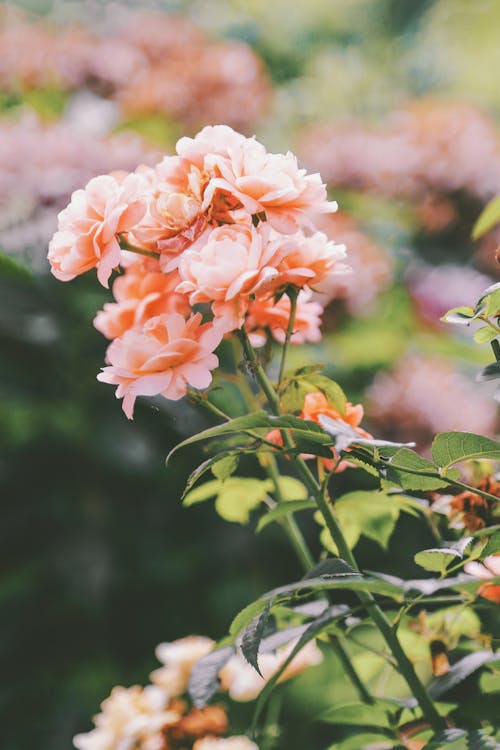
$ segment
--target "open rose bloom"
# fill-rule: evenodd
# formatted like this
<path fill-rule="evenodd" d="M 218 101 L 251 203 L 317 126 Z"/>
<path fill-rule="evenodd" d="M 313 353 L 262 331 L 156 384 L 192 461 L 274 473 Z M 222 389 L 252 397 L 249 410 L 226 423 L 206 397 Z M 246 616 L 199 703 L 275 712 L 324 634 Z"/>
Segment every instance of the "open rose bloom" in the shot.
<path fill-rule="evenodd" d="M 261 346 L 271 337 L 283 344 L 291 312 L 290 290 L 297 298 L 295 323 L 291 343 L 319 341 L 322 305 L 311 297 L 332 285 L 332 277 L 350 271 L 344 262 L 345 246 L 336 244 L 314 226 L 315 217 L 336 211 L 319 176 L 300 168 L 294 154 L 271 154 L 254 138 L 248 138 L 223 125 L 206 127 L 193 138 L 180 138 L 175 155 L 165 156 L 155 168 L 139 166 L 133 174 L 118 173 L 96 177 L 72 196 L 70 204 L 59 215 L 59 227 L 50 244 L 48 255 L 53 274 L 64 282 L 95 268 L 100 283 L 107 287 L 114 271 L 118 273 L 112 284 L 113 302 L 107 302 L 95 318 L 95 326 L 110 342 L 100 380 L 117 386 L 116 393 L 128 418 L 132 418 L 136 396 L 162 395 L 172 401 L 183 397 L 189 388 L 206 389 L 219 362 L 214 352 L 223 338 L 244 326 L 255 345 Z"/>

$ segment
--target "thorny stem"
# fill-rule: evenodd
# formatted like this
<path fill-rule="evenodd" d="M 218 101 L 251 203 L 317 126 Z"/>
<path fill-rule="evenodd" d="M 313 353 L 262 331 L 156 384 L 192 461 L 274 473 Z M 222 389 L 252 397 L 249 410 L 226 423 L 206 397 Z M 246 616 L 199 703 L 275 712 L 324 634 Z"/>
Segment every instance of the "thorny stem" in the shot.
<path fill-rule="evenodd" d="M 295 287 L 290 287 L 287 293 L 287 295 L 290 301 L 290 312 L 288 324 L 286 332 L 285 340 L 283 344 L 278 380 L 277 392 L 280 393 L 281 384 L 283 379 L 288 348 L 293 332 L 296 317 L 298 292 Z"/>
<path fill-rule="evenodd" d="M 370 615 L 390 649 L 398 665 L 399 670 L 419 704 L 425 718 L 434 731 L 440 731 L 445 725 L 426 689 L 420 680 L 412 663 L 404 651 L 389 621 L 371 593 L 367 591 L 358 591 L 357 596 Z M 359 570 L 356 560 L 344 537 L 329 501 L 326 497 L 326 486 L 323 490 L 301 456 L 290 455 L 290 459 L 311 494 L 314 498 L 341 557 L 356 570 Z M 279 401 L 275 391 L 260 363 L 243 328 L 239 333 L 245 354 L 251 364 L 255 375 L 259 382 L 274 413 L 279 414 Z M 287 431 L 283 429 L 282 434 L 285 447 L 290 448 L 293 444 Z"/>
<path fill-rule="evenodd" d="M 153 251 L 146 250 L 128 242 L 128 240 L 121 234 L 117 234 L 117 239 L 121 249 L 129 251 L 138 254 L 150 257 L 157 259 L 160 257 L 160 254 Z"/>

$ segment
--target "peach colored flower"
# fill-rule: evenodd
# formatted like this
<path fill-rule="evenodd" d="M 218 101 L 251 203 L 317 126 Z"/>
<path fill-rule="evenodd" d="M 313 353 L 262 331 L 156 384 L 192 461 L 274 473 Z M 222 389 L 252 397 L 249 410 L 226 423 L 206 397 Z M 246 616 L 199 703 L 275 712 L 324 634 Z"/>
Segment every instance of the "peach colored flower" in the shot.
<path fill-rule="evenodd" d="M 123 409 L 128 418 L 132 418 L 135 400 L 138 395 L 152 396 L 160 394 L 171 400 L 178 400 L 186 394 L 188 384 L 199 389 L 207 388 L 211 381 L 211 370 L 218 366 L 218 358 L 212 353 L 220 342 L 223 334 L 219 328 L 211 323 L 201 324 L 201 316 L 198 312 L 187 320 L 177 312 L 158 316 L 148 321 L 141 331 L 132 330 L 126 331 L 122 338 L 116 339 L 108 347 L 107 360 L 110 364 L 97 377 L 100 381 L 118 385 L 116 396 L 123 399 Z"/>
<path fill-rule="evenodd" d="M 176 724 L 181 716 L 179 712 L 168 707 L 168 695 L 158 687 L 149 685 L 145 688 L 137 686 L 126 688 L 119 686 L 115 687 L 108 698 L 101 704 L 102 712 L 94 718 L 95 729 L 88 733 L 76 735 L 72 742 L 78 750 L 115 750 L 119 747 L 127 748 L 135 747 L 146 750 L 155 748 L 155 738 L 161 739 L 159 733 L 168 727 Z"/>
<path fill-rule="evenodd" d="M 247 737 L 245 736 L 233 736 L 225 738 L 213 737 L 205 737 L 197 740 L 193 746 L 193 750 L 259 750 L 258 746 Z"/>
<path fill-rule="evenodd" d="M 283 296 L 275 304 L 273 299 L 258 299 L 251 301 L 248 310 L 248 314 L 245 321 L 245 327 L 254 346 L 264 346 L 267 340 L 266 329 L 268 329 L 275 340 L 282 344 L 285 340 L 290 314 L 291 303 L 287 296 Z M 301 344 L 305 342 L 319 342 L 321 338 L 320 326 L 323 309 L 319 303 L 309 301 L 312 295 L 311 291 L 300 291 L 297 300 L 294 328 L 290 341 L 295 344 Z"/>
<path fill-rule="evenodd" d="M 68 281 L 96 266 L 99 281 L 107 288 L 109 277 L 113 269 L 120 263 L 121 251 L 116 237 L 118 233 L 130 231 L 141 220 L 146 210 L 146 203 L 140 192 L 141 186 L 140 181 L 136 175 L 129 175 L 120 183 L 111 175 L 103 175 L 90 180 L 84 189 L 75 191 L 72 196 L 70 204 L 59 214 L 58 221 L 59 230 L 50 243 L 48 257 L 52 268 L 52 272 L 59 280 Z"/>
<path fill-rule="evenodd" d="M 201 210 L 202 196 L 206 178 L 195 166 L 177 156 L 167 156 L 153 169 L 141 169 L 141 176 L 147 188 L 148 210 L 143 219 L 133 232 L 134 241 L 140 246 L 154 251 L 167 253 L 162 261 L 162 270 L 168 270 L 176 265 L 176 256 L 195 239 L 204 229 L 206 222 Z"/>
<path fill-rule="evenodd" d="M 361 437 L 369 439 L 373 436 L 359 426 L 364 414 L 363 406 L 361 404 L 355 405 L 346 401 L 345 414 L 342 414 L 329 403 L 325 395 L 320 391 L 308 393 L 305 397 L 303 408 L 300 414 L 300 418 L 319 423 L 319 416 L 326 416 L 336 421 L 340 421 L 348 425 L 358 433 Z M 339 461 L 338 453 L 332 448 L 333 459 L 321 458 L 327 471 L 332 471 L 335 467 L 335 472 L 340 473 L 354 464 L 344 460 Z M 280 431 L 276 429 L 271 431 L 266 435 L 267 439 L 279 446 L 283 446 L 282 437 Z M 304 453 L 302 457 L 306 459 L 314 457 Z"/>
<path fill-rule="evenodd" d="M 306 169 L 299 169 L 296 157 L 290 151 L 286 155 L 268 153 L 263 145 L 253 138 L 247 138 L 226 126 L 207 126 L 194 139 L 182 138 L 177 144 L 177 152 L 210 175 L 211 179 L 204 193 L 204 208 L 208 207 L 216 190 L 227 191 L 236 197 L 250 214 L 265 212 L 267 219 L 277 231 L 287 234 L 295 232 L 302 223 L 310 224 L 307 213 L 330 213 L 336 210 L 337 204 L 327 200 L 326 188 L 318 174 L 307 174 Z"/>
<path fill-rule="evenodd" d="M 346 255 L 345 245 L 338 245 L 328 239 L 327 235 L 322 232 L 317 232 L 308 237 L 301 233 L 286 238 L 285 243 L 286 252 L 277 269 L 278 274 L 274 283 L 278 287 L 289 285 L 300 287 L 307 285 L 317 291 L 322 291 L 322 284 L 330 284 L 332 277 L 351 272 L 350 267 L 342 262 Z"/>
<path fill-rule="evenodd" d="M 194 664 L 212 650 L 214 643 L 212 639 L 202 636 L 188 636 L 169 643 L 162 643 L 158 645 L 155 652 L 158 659 L 164 666 L 155 670 L 150 675 L 152 682 L 166 691 L 171 698 L 181 696 L 186 690 L 191 670 Z"/>
<path fill-rule="evenodd" d="M 176 150 L 180 157 L 195 165 L 201 170 L 205 169 L 205 160 L 208 155 L 230 158 L 232 154 L 238 153 L 248 140 L 256 143 L 261 150 L 265 151 L 264 147 L 254 139 L 248 139 L 227 125 L 215 125 L 213 126 L 205 126 L 194 138 L 182 137 L 177 141 Z"/>
<path fill-rule="evenodd" d="M 146 262 L 136 262 L 126 268 L 124 274 L 117 277 L 113 284 L 112 289 L 116 302 L 110 303 L 105 303 L 103 309 L 98 312 L 94 320 L 94 327 L 109 339 L 121 337 L 128 329 L 141 327 L 149 319 L 164 313 L 178 313 L 186 317 L 191 312 L 187 296 L 176 293 L 175 289 L 180 281 L 178 273 L 174 271 L 169 274 L 162 273 L 159 269 L 159 264 L 153 260 Z"/>
<path fill-rule="evenodd" d="M 284 647 L 272 653 L 259 653 L 259 665 L 262 677 L 255 670 L 239 653 L 230 658 L 219 674 L 222 690 L 227 691 L 232 700 L 243 701 L 255 700 L 267 682 L 284 663 L 296 645 L 296 641 L 292 641 Z M 323 658 L 322 654 L 315 642 L 311 641 L 298 653 L 280 677 L 278 682 L 283 682 L 296 676 L 309 668 L 322 662 Z"/>
<path fill-rule="evenodd" d="M 268 230 L 259 230 L 252 227 L 233 224 L 209 230 L 188 250 L 184 252 L 180 260 L 179 271 L 182 281 L 177 288 L 178 292 L 189 295 L 190 304 L 209 302 L 213 303 L 212 309 L 216 317 L 222 319 L 227 331 L 240 327 L 249 302 L 249 295 L 257 291 L 259 286 L 264 283 L 268 271 L 274 273 L 274 266 L 279 260 L 279 250 L 275 243 L 267 241 Z"/>
<path fill-rule="evenodd" d="M 476 561 L 467 562 L 464 567 L 464 571 L 468 574 L 486 581 L 500 576 L 500 555 L 498 553 L 485 557 L 482 564 Z M 500 605 L 500 584 L 484 583 L 478 588 L 478 592 L 481 596 L 494 602 Z"/>

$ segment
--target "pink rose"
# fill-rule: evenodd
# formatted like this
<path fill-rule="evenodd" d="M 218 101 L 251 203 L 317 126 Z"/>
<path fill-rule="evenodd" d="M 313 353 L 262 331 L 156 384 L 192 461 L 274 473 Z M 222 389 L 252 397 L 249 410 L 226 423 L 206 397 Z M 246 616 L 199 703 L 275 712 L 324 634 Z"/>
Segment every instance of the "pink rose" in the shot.
<path fill-rule="evenodd" d="M 112 271 L 120 262 L 121 252 L 116 235 L 134 228 L 142 218 L 146 210 L 146 203 L 140 192 L 140 181 L 137 175 L 129 175 L 120 182 L 110 175 L 103 175 L 90 180 L 84 190 L 78 190 L 73 193 L 70 204 L 59 214 L 58 221 L 59 230 L 50 243 L 48 257 L 52 268 L 52 272 L 59 280 L 68 281 L 96 266 L 99 281 L 106 287 Z"/>
<path fill-rule="evenodd" d="M 157 262 L 153 260 L 145 262 L 136 262 L 126 268 L 125 273 L 115 279 L 112 289 L 116 302 L 104 304 L 103 310 L 98 312 L 94 321 L 94 325 L 106 338 L 113 339 L 122 336 L 126 330 L 143 326 L 147 320 L 161 314 L 175 312 L 185 316 L 189 314 L 190 308 L 187 296 L 176 293 L 175 289 L 180 280 L 178 273 L 174 272 L 167 274 L 162 273 Z"/>
<path fill-rule="evenodd" d="M 116 396 L 123 399 L 123 409 L 128 418 L 132 418 L 135 400 L 138 395 L 152 396 L 160 394 L 171 400 L 178 400 L 186 394 L 188 384 L 199 389 L 208 388 L 212 378 L 210 371 L 218 366 L 218 359 L 213 353 L 223 337 L 222 331 L 211 323 L 201 324 L 201 314 L 194 314 L 187 320 L 177 312 L 158 316 L 148 321 L 141 331 L 129 330 L 122 337 L 113 341 L 108 348 L 106 360 L 110 363 L 97 377 L 100 381 L 118 385 Z"/>
<path fill-rule="evenodd" d="M 205 233 L 190 249 L 185 251 L 180 259 L 179 271 L 182 281 L 176 291 L 189 295 L 190 304 L 209 302 L 214 303 L 212 308 L 215 316 L 224 319 L 229 330 L 240 327 L 248 305 L 249 295 L 257 290 L 265 282 L 267 273 L 275 274 L 274 266 L 280 257 L 276 243 L 268 241 L 268 229 L 257 230 L 252 227 L 234 224 L 218 227 Z"/>
<path fill-rule="evenodd" d="M 327 201 L 326 187 L 322 182 L 319 174 L 308 175 L 305 169 L 299 169 L 296 158 L 290 151 L 286 155 L 267 153 L 261 144 L 251 139 L 247 139 L 227 156 L 209 154 L 205 159 L 205 169 L 214 176 L 207 187 L 204 197 L 204 205 L 208 204 L 215 190 L 225 190 L 233 194 L 251 214 L 263 213 L 274 229 L 285 234 L 292 234 L 302 225 L 311 226 L 308 213 L 331 213 L 337 209 L 337 203 Z"/>
<path fill-rule="evenodd" d="M 235 152 L 241 149 L 247 140 L 252 140 L 257 143 L 254 139 L 248 139 L 243 135 L 237 132 L 230 127 L 225 125 L 216 125 L 214 126 L 206 126 L 193 138 L 183 137 L 177 141 L 176 150 L 180 157 L 190 162 L 195 165 L 200 169 L 205 169 L 205 158 L 209 155 L 220 155 L 225 157 L 229 157 Z M 261 144 L 257 144 L 261 149 L 265 150 Z"/>
<path fill-rule="evenodd" d="M 263 300 L 258 299 L 250 303 L 245 324 L 253 345 L 259 347 L 265 345 L 267 339 L 266 328 L 281 345 L 285 340 L 290 314 L 291 300 L 286 296 L 282 296 L 276 304 L 272 298 Z M 317 343 L 322 339 L 320 330 L 323 308 L 319 303 L 309 301 L 312 295 L 311 291 L 302 291 L 298 294 L 295 320 L 291 343 L 300 344 L 307 342 Z"/>
<path fill-rule="evenodd" d="M 338 245 L 328 239 L 327 235 L 321 232 L 317 232 L 308 237 L 300 233 L 286 239 L 285 245 L 286 253 L 278 267 L 278 275 L 274 283 L 279 287 L 290 285 L 301 287 L 306 285 L 320 291 L 322 283 L 328 283 L 332 276 L 349 273 L 351 269 L 343 261 L 346 256 L 346 249 L 344 245 Z"/>

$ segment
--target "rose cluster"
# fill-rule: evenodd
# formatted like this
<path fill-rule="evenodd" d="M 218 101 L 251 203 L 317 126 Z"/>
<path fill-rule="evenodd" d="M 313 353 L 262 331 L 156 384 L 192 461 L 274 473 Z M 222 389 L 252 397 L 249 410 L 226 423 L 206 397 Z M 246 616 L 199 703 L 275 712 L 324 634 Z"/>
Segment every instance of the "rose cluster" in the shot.
<path fill-rule="evenodd" d="M 297 307 L 292 342 L 316 341 L 320 338 L 321 293 L 324 289 L 326 302 L 333 275 L 349 271 L 344 262 L 345 247 L 334 243 L 314 226 L 313 215 L 335 212 L 337 204 L 329 201 L 319 174 L 309 174 L 299 167 L 294 154 L 271 154 L 254 138 L 248 138 L 223 125 L 206 127 L 193 138 L 180 138 L 176 155 L 166 156 L 155 168 L 140 166 L 133 174 L 117 173 L 92 178 L 85 188 L 74 192 L 70 203 L 59 215 L 59 227 L 49 246 L 49 258 L 54 276 L 65 282 L 95 267 L 99 281 L 106 287 L 114 269 L 121 272 L 112 285 L 115 301 L 105 305 L 96 317 L 95 326 L 112 341 L 107 352 L 107 364 L 98 379 L 117 385 L 117 397 L 122 398 L 124 411 L 131 419 L 137 395 L 160 395 L 175 400 L 185 395 L 188 387 L 207 388 L 218 362 L 214 352 L 224 336 L 245 326 L 255 345 L 262 345 L 270 333 L 279 342 L 285 338 L 293 297 Z"/>
<path fill-rule="evenodd" d="M 209 654 L 216 645 L 210 638 L 201 636 L 188 636 L 173 642 L 160 644 L 155 652 L 162 665 L 151 674 L 152 683 L 145 687 L 135 686 L 128 688 L 117 686 L 101 705 L 102 711 L 94 719 L 95 728 L 89 732 L 75 736 L 74 744 L 78 750 L 116 750 L 120 748 L 136 748 L 140 750 L 173 750 L 180 748 L 198 750 L 258 750 L 256 745 L 245 736 L 223 737 L 228 727 L 227 711 L 220 705 L 212 705 L 201 708 L 192 707 L 185 694 L 192 669 L 196 662 Z M 287 659 L 297 641 L 293 641 L 276 651 L 259 654 L 259 661 L 263 677 L 259 676 L 238 651 L 233 654 L 219 673 L 220 691 L 228 693 L 232 700 L 247 701 L 255 699 L 266 683 Z M 290 663 L 281 676 L 280 681 L 287 680 L 322 661 L 322 654 L 313 640 L 305 646 Z"/>

